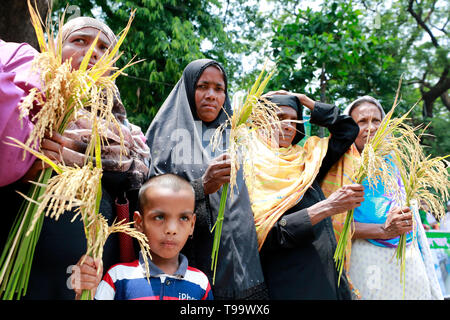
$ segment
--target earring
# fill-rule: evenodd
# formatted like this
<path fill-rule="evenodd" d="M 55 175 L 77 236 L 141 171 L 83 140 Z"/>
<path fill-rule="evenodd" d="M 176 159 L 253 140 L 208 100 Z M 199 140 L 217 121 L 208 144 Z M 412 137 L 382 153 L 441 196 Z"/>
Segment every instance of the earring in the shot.
<path fill-rule="evenodd" d="M 189 240 L 190 238 L 192 241 L 193 237 L 193 234 L 190 234 L 189 236 Z"/>

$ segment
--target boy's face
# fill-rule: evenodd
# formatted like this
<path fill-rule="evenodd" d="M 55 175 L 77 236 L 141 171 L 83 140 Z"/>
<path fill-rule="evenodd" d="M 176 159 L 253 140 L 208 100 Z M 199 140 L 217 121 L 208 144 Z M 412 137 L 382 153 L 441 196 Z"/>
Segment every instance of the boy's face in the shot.
<path fill-rule="evenodd" d="M 189 190 L 180 190 L 176 192 L 168 188 L 153 187 L 149 187 L 144 194 L 147 200 L 147 204 L 142 213 L 135 211 L 134 216 L 135 224 L 137 229 L 145 234 L 148 240 L 152 256 L 152 260 L 155 264 L 174 259 L 178 259 L 178 255 L 188 238 L 193 233 L 196 217 L 194 211 L 195 201 L 194 194 Z"/>

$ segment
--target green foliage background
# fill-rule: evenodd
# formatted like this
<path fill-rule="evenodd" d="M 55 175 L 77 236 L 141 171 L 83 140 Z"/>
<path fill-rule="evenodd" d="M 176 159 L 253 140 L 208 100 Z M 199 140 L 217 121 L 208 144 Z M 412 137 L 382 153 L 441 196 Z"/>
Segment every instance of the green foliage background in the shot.
<path fill-rule="evenodd" d="M 132 8 L 138 9 L 132 27 L 122 48 L 125 53 L 120 65 L 132 58 L 146 60 L 129 68 L 127 77 L 120 77 L 117 81 L 130 121 L 142 127 L 144 133 L 157 111 L 180 77 L 185 66 L 192 60 L 205 57 L 218 60 L 227 70 L 231 93 L 248 88 L 259 72 L 265 59 L 269 58 L 276 63 L 277 72 L 269 84 L 268 90 L 282 89 L 305 93 L 313 99 L 335 104 L 342 108 L 357 97 L 368 94 L 378 98 L 387 111 L 392 105 L 399 81 L 403 77 L 401 92 L 402 101 L 396 112 L 403 113 L 429 93 L 440 79 L 447 80 L 449 63 L 449 21 L 450 3 L 442 0 L 405 0 L 389 2 L 370 0 L 348 1 L 339 0 L 318 2 L 285 0 L 267 1 L 271 10 L 261 12 L 259 1 L 229 0 L 160 0 L 72 0 L 70 3 L 54 0 L 55 16 L 68 5 L 78 6 L 81 14 L 102 19 L 117 33 L 124 29 Z M 436 156 L 450 153 L 450 100 L 447 89 L 440 98 L 434 99 L 428 107 L 421 100 L 413 110 L 411 123 L 431 123 L 428 132 L 433 135 L 423 140 L 428 152 Z M 429 28 L 435 40 L 413 17 L 412 12 L 418 15 Z M 328 134 L 313 127 L 312 134 Z M 447 96 L 449 104 L 444 103 Z"/>

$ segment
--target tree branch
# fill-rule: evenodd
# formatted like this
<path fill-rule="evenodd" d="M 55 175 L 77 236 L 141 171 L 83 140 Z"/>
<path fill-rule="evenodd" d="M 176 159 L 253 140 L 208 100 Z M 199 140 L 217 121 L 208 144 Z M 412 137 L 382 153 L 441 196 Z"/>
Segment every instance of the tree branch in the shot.
<path fill-rule="evenodd" d="M 407 10 L 415 19 L 419 26 L 423 28 L 429 35 L 433 44 L 436 48 L 440 48 L 439 44 L 431 31 L 422 19 L 421 16 L 416 13 L 413 8 L 413 4 L 414 0 L 409 0 L 409 4 Z"/>
<path fill-rule="evenodd" d="M 227 15 L 228 17 L 228 12 L 229 8 L 230 0 L 227 0 L 225 14 L 224 12 L 223 20 L 222 22 L 224 26 L 226 25 Z"/>
<path fill-rule="evenodd" d="M 412 80 L 410 81 L 405 83 L 405 85 L 419 84 L 423 87 L 430 88 L 433 87 L 428 83 L 423 80 Z"/>
<path fill-rule="evenodd" d="M 428 22 L 429 18 L 430 20 L 431 15 L 434 11 L 435 7 L 435 5 L 437 1 L 435 0 L 433 3 L 431 8 L 425 19 L 424 20 L 423 19 L 424 23 Z"/>

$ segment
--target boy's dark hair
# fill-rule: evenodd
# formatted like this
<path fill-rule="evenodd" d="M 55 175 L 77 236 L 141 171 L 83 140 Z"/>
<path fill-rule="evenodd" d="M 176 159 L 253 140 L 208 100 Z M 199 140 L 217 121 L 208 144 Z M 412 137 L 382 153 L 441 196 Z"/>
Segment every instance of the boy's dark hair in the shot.
<path fill-rule="evenodd" d="M 181 190 L 187 190 L 192 191 L 195 198 L 195 193 L 193 188 L 189 182 L 184 178 L 175 174 L 168 173 L 154 176 L 147 180 L 142 186 L 139 191 L 138 198 L 138 208 L 141 213 L 147 204 L 148 200 L 145 196 L 146 190 L 150 187 L 163 187 L 168 188 L 175 192 L 179 192 Z"/>

